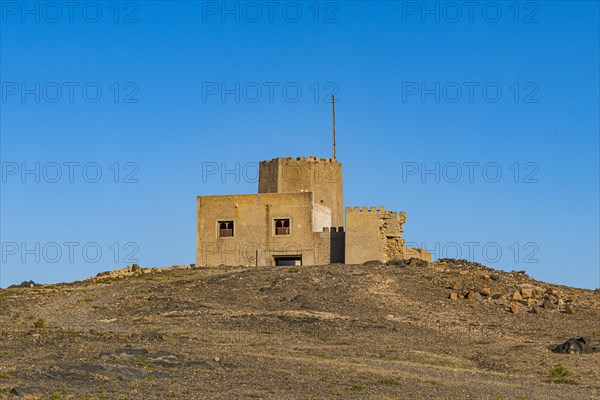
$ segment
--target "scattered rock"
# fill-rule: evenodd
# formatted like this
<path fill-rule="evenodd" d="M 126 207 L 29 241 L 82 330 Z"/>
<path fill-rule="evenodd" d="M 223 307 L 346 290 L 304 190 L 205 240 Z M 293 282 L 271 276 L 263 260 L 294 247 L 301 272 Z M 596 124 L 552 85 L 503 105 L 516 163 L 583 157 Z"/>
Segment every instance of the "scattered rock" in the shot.
<path fill-rule="evenodd" d="M 577 338 L 572 338 L 568 340 L 564 343 L 555 347 L 552 351 L 556 353 L 571 354 L 588 354 L 592 353 L 596 350 L 590 346 L 590 339 L 586 337 L 581 337 Z"/>
<path fill-rule="evenodd" d="M 533 288 L 522 288 L 520 293 L 522 298 L 525 299 L 529 299 L 533 297 Z"/>
<path fill-rule="evenodd" d="M 485 280 L 489 280 L 491 279 L 490 275 L 484 274 L 483 273 L 482 278 Z"/>
<path fill-rule="evenodd" d="M 449 299 L 453 301 L 457 301 L 458 299 L 458 294 L 455 292 L 451 292 L 449 296 Z"/>
<path fill-rule="evenodd" d="M 558 302 L 558 298 L 555 296 L 551 294 L 546 294 L 544 297 L 545 299 L 554 304 L 557 304 Z"/>
<path fill-rule="evenodd" d="M 363 263 L 362 265 L 366 267 L 378 267 L 382 265 L 382 264 L 380 261 L 376 260 L 371 260 Z"/>
<path fill-rule="evenodd" d="M 178 358 L 176 355 L 166 352 L 165 353 L 167 354 L 161 355 L 157 355 L 153 357 L 149 357 L 148 360 L 149 361 L 156 365 L 163 367 L 169 367 L 178 366 L 181 364 L 178 360 Z"/>
<path fill-rule="evenodd" d="M 520 310 L 518 306 L 516 304 L 512 304 L 510 307 L 510 311 L 514 314 L 519 314 Z"/>
<path fill-rule="evenodd" d="M 40 285 L 31 280 L 29 281 L 25 281 L 20 284 L 16 285 L 11 285 L 7 287 L 8 289 L 15 288 L 32 288 L 36 286 L 40 286 Z"/>
<path fill-rule="evenodd" d="M 452 282 L 450 286 L 450 289 L 455 290 L 460 290 L 462 289 L 462 285 L 458 282 Z"/>
<path fill-rule="evenodd" d="M 147 273 L 151 269 L 145 270 L 137 264 L 132 264 L 118 270 L 108 271 L 101 272 L 96 275 L 96 278 L 106 278 L 104 277 L 113 278 L 122 278 L 143 273 Z M 94 279 L 93 277 L 89 279 Z"/>
<path fill-rule="evenodd" d="M 51 367 L 43 374 L 48 377 L 64 381 L 95 381 L 99 377 L 105 379 L 117 379 L 127 381 L 134 379 L 142 379 L 143 375 L 139 370 L 132 368 L 126 368 L 114 366 L 105 366 L 97 364 L 79 364 L 75 365 L 69 364 L 62 364 Z"/>
<path fill-rule="evenodd" d="M 536 302 L 535 299 L 531 298 L 528 298 L 525 303 L 527 306 L 531 307 L 535 306 Z"/>
<path fill-rule="evenodd" d="M 477 301 L 481 300 L 481 295 L 478 293 L 474 291 L 470 291 L 467 296 L 467 298 L 471 301 Z"/>
<path fill-rule="evenodd" d="M 408 260 L 407 264 L 412 267 L 423 268 L 430 266 L 428 265 L 430 264 L 426 261 L 418 258 L 414 258 L 414 257 Z"/>
<path fill-rule="evenodd" d="M 397 267 L 404 268 L 408 266 L 407 261 L 403 259 L 392 259 L 386 262 L 386 265 L 393 266 Z"/>
<path fill-rule="evenodd" d="M 149 352 L 145 349 L 123 348 L 124 349 L 119 349 L 112 353 L 101 353 L 100 356 L 101 358 L 114 356 L 114 357 L 122 359 L 144 359 L 148 357 Z"/>
<path fill-rule="evenodd" d="M 572 306 L 570 305 L 565 305 L 564 310 L 565 313 L 568 314 L 574 314 L 574 310 Z"/>
<path fill-rule="evenodd" d="M 512 296 L 511 299 L 513 301 L 521 301 L 523 299 L 519 291 L 515 291 Z"/>
<path fill-rule="evenodd" d="M 491 289 L 488 287 L 484 287 L 483 289 L 482 287 L 481 293 L 482 295 L 489 296 L 491 295 Z"/>
<path fill-rule="evenodd" d="M 303 306 L 307 304 L 308 302 L 308 300 L 305 295 L 299 294 L 290 300 L 293 302 L 299 303 L 299 304 Z"/>
<path fill-rule="evenodd" d="M 476 269 L 482 269 L 486 267 L 483 264 L 475 262 L 472 262 L 465 259 L 442 258 L 437 260 L 438 263 L 443 263 L 448 264 L 453 267 L 464 267 Z"/>
<path fill-rule="evenodd" d="M 204 360 L 182 361 L 178 355 L 165 351 L 159 351 L 155 353 L 150 353 L 147 349 L 124 348 L 111 353 L 101 353 L 99 358 L 125 363 L 146 363 L 157 366 L 168 368 L 186 366 L 200 366 L 212 369 L 222 368 L 220 356 L 216 356 L 211 360 Z M 84 374 L 109 378 L 117 378 L 123 380 L 144 378 L 142 372 L 137 369 L 112 366 L 108 366 L 84 364 L 79 366 L 57 366 L 52 368 L 48 376 L 65 379 L 67 378 L 79 380 L 85 380 L 90 378 Z"/>
<path fill-rule="evenodd" d="M 546 299 L 542 303 L 542 307 L 546 309 L 555 309 L 556 307 L 553 302 L 550 301 Z"/>
<path fill-rule="evenodd" d="M 530 307 L 532 308 L 528 311 L 532 314 L 538 314 L 539 312 L 537 308 L 535 307 Z"/>
<path fill-rule="evenodd" d="M 162 341 L 173 342 L 173 338 L 165 334 L 155 331 L 146 331 L 139 334 L 139 338 L 142 340 L 153 341 Z"/>
<path fill-rule="evenodd" d="M 45 390 L 39 387 L 35 386 L 29 387 L 15 387 L 11 389 L 11 393 L 16 396 L 27 399 L 39 399 L 45 396 L 46 394 Z"/>
<path fill-rule="evenodd" d="M 496 281 L 498 281 L 500 279 L 499 275 L 494 275 L 496 274 L 490 276 L 491 280 Z"/>
<path fill-rule="evenodd" d="M 496 293 L 492 295 L 492 299 L 497 300 L 501 298 L 502 296 L 501 294 L 497 293 Z"/>

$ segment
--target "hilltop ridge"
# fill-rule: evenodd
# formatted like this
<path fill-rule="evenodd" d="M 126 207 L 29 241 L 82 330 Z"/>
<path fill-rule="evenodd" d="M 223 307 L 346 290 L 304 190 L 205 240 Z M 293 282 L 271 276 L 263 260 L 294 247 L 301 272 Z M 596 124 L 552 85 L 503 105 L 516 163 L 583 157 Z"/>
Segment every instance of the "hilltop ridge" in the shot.
<path fill-rule="evenodd" d="M 144 269 L 136 265 L 77 282 L 0 290 L 0 357 L 0 398 L 17 398 L 15 393 L 38 393 L 39 398 L 190 399 L 223 398 L 461 398 L 588 399 L 600 396 L 600 354 L 556 354 L 550 350 L 571 337 L 588 336 L 594 346 L 600 345 L 600 292 L 539 282 L 520 272 L 504 272 L 462 260 L 444 259 L 434 263 L 413 259 L 350 265 L 335 264 L 305 267 L 233 267 Z"/>

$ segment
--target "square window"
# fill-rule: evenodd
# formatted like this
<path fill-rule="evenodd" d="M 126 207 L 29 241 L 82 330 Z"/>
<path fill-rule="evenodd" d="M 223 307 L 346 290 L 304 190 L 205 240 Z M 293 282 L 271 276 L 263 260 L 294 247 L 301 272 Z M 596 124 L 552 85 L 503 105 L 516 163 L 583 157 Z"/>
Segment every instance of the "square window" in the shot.
<path fill-rule="evenodd" d="M 290 220 L 291 219 L 288 218 L 284 219 L 276 219 L 274 220 L 275 224 L 275 235 L 289 235 L 290 233 Z"/>
<path fill-rule="evenodd" d="M 218 236 L 221 237 L 233 237 L 234 235 L 234 222 L 232 221 L 218 221 Z"/>

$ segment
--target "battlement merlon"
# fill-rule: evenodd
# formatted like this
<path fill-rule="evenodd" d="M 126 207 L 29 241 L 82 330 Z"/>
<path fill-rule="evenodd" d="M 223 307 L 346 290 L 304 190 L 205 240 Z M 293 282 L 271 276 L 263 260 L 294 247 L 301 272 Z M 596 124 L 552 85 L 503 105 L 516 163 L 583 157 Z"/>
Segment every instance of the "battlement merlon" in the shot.
<path fill-rule="evenodd" d="M 355 213 L 357 212 L 362 213 L 385 214 L 396 215 L 402 218 L 406 219 L 406 212 L 402 211 L 398 212 L 388 210 L 383 206 L 376 207 L 374 206 L 355 206 L 351 207 L 349 206 L 345 208 L 346 213 Z"/>
<path fill-rule="evenodd" d="M 386 212 L 395 213 L 394 211 L 390 211 L 386 210 L 384 206 L 374 207 L 376 206 L 352 206 L 354 207 L 347 206 L 349 207 L 345 207 L 347 213 L 348 212 Z"/>
<path fill-rule="evenodd" d="M 275 163 L 292 162 L 310 162 L 329 163 L 333 163 L 342 164 L 338 160 L 331 158 L 323 158 L 312 156 L 302 156 L 300 157 L 278 157 L 268 160 L 261 160 L 259 164 L 267 164 L 275 162 Z"/>

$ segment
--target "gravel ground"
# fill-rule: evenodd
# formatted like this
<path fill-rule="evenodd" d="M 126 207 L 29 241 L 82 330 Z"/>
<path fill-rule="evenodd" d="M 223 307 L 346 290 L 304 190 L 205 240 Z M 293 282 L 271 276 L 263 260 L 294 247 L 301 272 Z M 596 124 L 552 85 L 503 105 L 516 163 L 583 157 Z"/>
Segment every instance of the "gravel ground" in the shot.
<path fill-rule="evenodd" d="M 550 399 L 600 399 L 600 354 L 555 354 L 550 349 L 572 337 L 587 336 L 600 347 L 600 292 L 545 284 L 518 272 L 507 273 L 454 259 L 432 264 L 404 263 L 253 269 L 233 267 L 122 271 L 75 283 L 0 290 L 0 399 L 18 398 L 16 393 L 33 398 L 68 399 L 354 399 Z M 532 299 L 512 299 L 525 288 L 532 288 Z M 453 291 L 458 299 L 448 299 Z"/>

